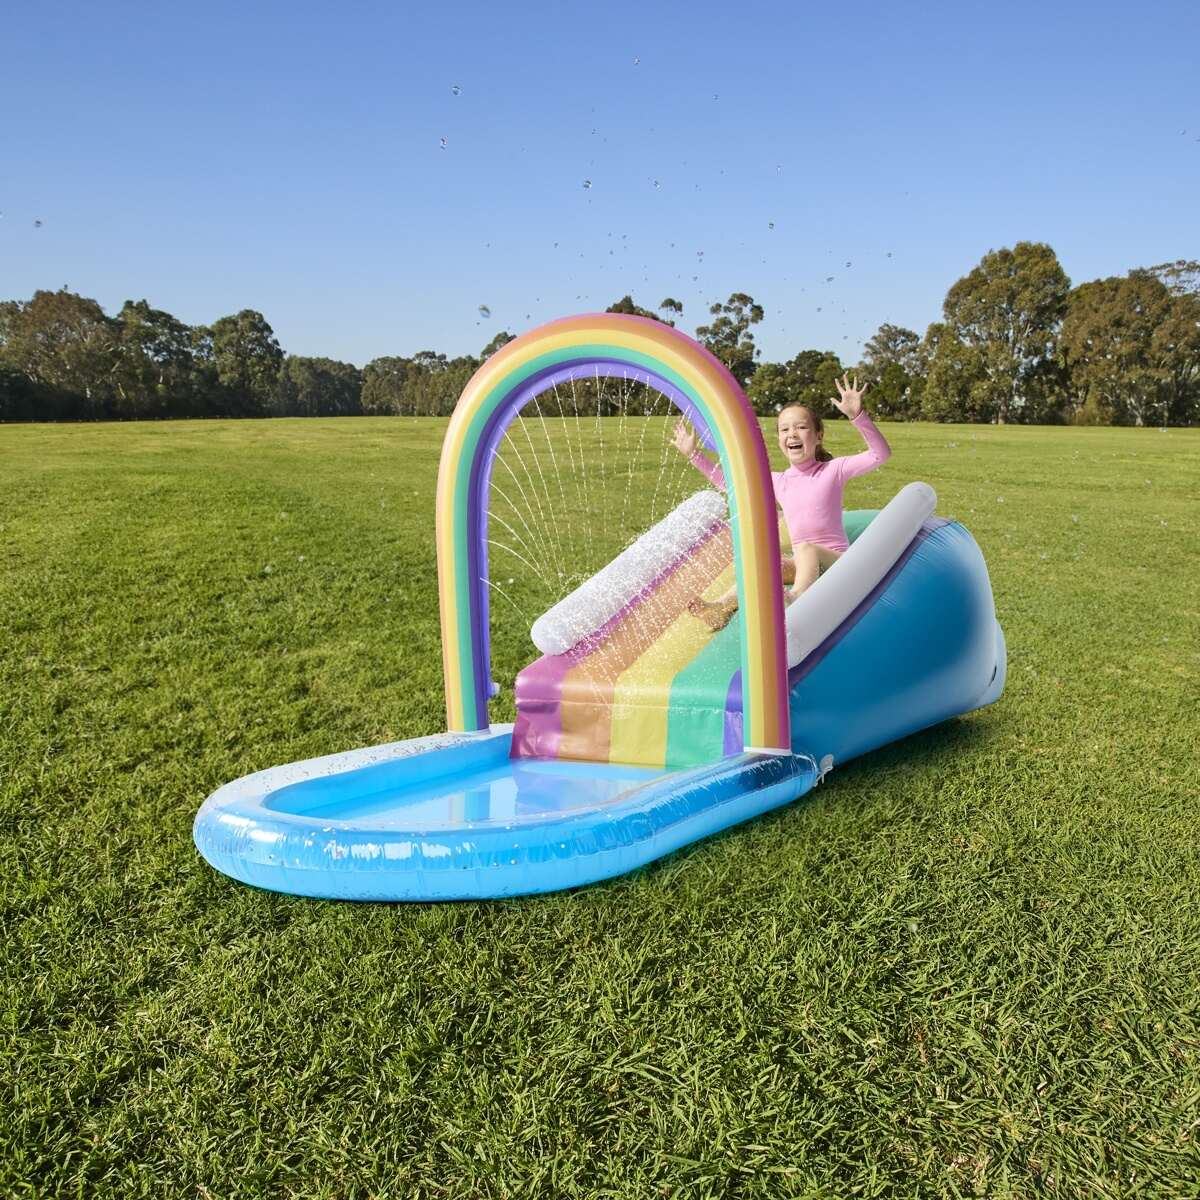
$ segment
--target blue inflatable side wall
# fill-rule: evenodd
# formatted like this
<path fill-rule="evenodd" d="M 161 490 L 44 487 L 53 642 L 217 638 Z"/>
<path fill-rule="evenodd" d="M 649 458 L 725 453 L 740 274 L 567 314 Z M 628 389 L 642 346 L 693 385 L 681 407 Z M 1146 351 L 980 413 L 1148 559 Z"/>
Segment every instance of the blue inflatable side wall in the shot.
<path fill-rule="evenodd" d="M 969 532 L 957 522 L 928 522 L 898 567 L 871 602 L 854 614 L 824 646 L 793 671 L 791 693 L 792 748 L 821 762 L 828 754 L 836 764 L 998 698 L 1005 671 L 1003 639 L 996 621 L 990 583 L 983 556 Z"/>

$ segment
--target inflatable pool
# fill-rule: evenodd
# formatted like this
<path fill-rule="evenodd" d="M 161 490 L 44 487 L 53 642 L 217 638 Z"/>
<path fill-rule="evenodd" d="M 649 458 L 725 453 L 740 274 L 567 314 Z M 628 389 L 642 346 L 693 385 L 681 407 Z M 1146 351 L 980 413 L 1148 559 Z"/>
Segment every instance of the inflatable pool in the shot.
<path fill-rule="evenodd" d="M 574 887 L 626 872 L 704 836 L 802 796 L 844 761 L 910 733 L 995 701 L 1004 687 L 1006 656 L 983 556 L 963 525 L 936 517 L 933 489 L 910 483 L 880 512 L 846 513 L 850 550 L 797 601 L 784 609 L 774 502 L 760 427 L 737 383 L 713 356 L 677 330 L 646 319 L 604 313 L 555 322 L 511 342 L 483 365 L 465 389 L 447 430 L 439 474 L 437 508 L 439 587 L 449 732 L 272 768 L 225 785 L 205 801 L 194 822 L 195 845 L 212 866 L 245 883 L 298 895 L 354 899 L 424 900 L 499 897 Z M 721 460 L 729 497 L 705 490 L 693 495 L 534 624 L 530 635 L 541 654 L 516 677 L 516 723 L 491 725 L 487 589 L 487 517 L 491 467 L 504 429 L 528 401 L 559 382 L 597 373 L 635 375 L 673 400 Z M 716 633 L 686 610 L 694 596 L 721 594 L 735 580 L 739 617 Z"/>

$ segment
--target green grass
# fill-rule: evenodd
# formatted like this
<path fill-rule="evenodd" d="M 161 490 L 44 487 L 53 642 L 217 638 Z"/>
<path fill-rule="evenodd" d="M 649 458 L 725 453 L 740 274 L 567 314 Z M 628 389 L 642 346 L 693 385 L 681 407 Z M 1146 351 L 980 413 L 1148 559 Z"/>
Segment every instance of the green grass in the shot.
<path fill-rule="evenodd" d="M 841 767 L 813 796 L 623 878 L 575 892 L 499 903 L 389 906 L 315 902 L 254 891 L 216 874 L 193 851 L 189 827 L 198 804 L 220 784 L 261 767 L 443 728 L 432 528 L 440 424 L 395 419 L 0 428 L 0 1014 L 0 1195 L 11 1196 L 369 1197 L 1195 1196 L 1200 1175 L 1200 853 L 1197 845 L 1200 435 L 1189 431 L 892 426 L 893 462 L 850 488 L 848 505 L 873 508 L 909 478 L 925 478 L 984 548 L 1010 650 L 1009 684 L 1002 702 Z M 604 521 L 581 542 L 599 559 L 647 515 L 660 459 L 650 454 L 636 475 L 628 528 Z M 496 674 L 506 680 L 531 657 L 526 626 L 508 609 L 496 632 Z M 542 583 L 510 573 L 517 612 L 535 611 Z M 832 427 L 834 451 L 854 449 L 846 428 Z"/>

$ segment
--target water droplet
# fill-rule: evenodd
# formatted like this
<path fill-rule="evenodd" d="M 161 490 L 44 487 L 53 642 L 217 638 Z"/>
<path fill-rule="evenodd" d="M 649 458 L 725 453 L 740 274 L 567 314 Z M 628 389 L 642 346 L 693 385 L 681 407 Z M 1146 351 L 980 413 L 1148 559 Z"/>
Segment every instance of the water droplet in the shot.
<path fill-rule="evenodd" d="M 461 94 L 462 90 L 461 86 L 457 84 L 451 85 L 451 91 L 452 95 L 457 96 Z"/>
<path fill-rule="evenodd" d="M 591 189 L 592 185 L 592 181 L 589 179 L 585 179 L 582 185 L 585 190 Z"/>
<path fill-rule="evenodd" d="M 447 147 L 448 142 L 446 137 L 440 137 L 440 149 L 445 150 Z"/>
<path fill-rule="evenodd" d="M 769 230 L 774 230 L 776 224 L 772 221 L 768 221 L 768 226 Z"/>
<path fill-rule="evenodd" d="M 485 318 L 490 318 L 491 312 L 489 306 L 482 304 L 478 306 L 478 311 L 481 316 Z"/>

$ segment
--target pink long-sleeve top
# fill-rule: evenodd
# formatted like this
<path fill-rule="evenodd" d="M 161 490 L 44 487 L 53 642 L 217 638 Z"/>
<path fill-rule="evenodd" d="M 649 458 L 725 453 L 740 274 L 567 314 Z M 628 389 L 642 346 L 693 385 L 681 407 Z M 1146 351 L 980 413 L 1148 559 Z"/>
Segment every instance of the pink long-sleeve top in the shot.
<path fill-rule="evenodd" d="M 864 410 L 852 422 L 865 441 L 867 449 L 857 454 L 836 457 L 824 462 L 814 460 L 771 474 L 775 498 L 782 510 L 793 546 L 806 542 L 840 552 L 849 548 L 842 517 L 844 485 L 849 479 L 865 474 L 882 465 L 891 455 L 890 446 Z M 697 450 L 691 460 L 719 490 L 726 490 L 722 469 Z"/>

